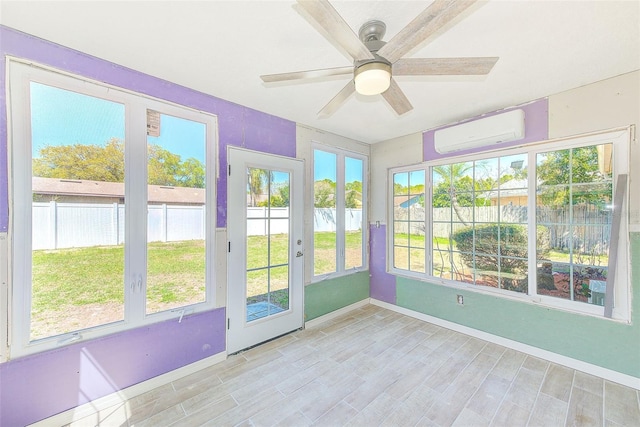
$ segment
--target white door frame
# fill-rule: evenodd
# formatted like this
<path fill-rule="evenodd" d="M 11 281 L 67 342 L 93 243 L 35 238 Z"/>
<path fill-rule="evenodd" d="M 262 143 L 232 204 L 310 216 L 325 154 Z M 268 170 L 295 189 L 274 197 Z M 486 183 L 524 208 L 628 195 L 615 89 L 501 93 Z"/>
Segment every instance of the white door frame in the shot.
<path fill-rule="evenodd" d="M 227 353 L 231 354 L 271 339 L 302 327 L 304 319 L 304 244 L 304 199 L 303 195 L 304 181 L 304 162 L 301 160 L 232 147 L 228 147 L 227 216 L 227 236 L 228 240 L 227 257 L 228 266 L 227 279 Z M 246 171 L 248 167 L 254 167 L 290 173 L 289 268 L 289 310 L 247 322 L 246 295 L 247 222 L 246 218 L 247 198 L 247 175 Z"/>

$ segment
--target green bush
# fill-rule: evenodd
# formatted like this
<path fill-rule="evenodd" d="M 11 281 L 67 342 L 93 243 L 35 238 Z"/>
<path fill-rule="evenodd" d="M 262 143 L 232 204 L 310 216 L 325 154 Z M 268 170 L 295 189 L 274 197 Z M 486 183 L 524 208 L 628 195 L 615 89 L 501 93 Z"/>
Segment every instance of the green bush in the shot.
<path fill-rule="evenodd" d="M 461 256 L 466 265 L 473 268 L 475 260 L 475 268 L 481 270 L 498 271 L 498 258 L 500 258 L 501 272 L 525 274 L 527 270 L 527 261 L 528 251 L 526 226 L 517 224 L 488 224 L 462 228 L 455 232 L 452 237 Z M 547 227 L 539 226 L 537 230 L 537 239 L 538 257 L 545 256 L 550 248 L 550 239 Z"/>

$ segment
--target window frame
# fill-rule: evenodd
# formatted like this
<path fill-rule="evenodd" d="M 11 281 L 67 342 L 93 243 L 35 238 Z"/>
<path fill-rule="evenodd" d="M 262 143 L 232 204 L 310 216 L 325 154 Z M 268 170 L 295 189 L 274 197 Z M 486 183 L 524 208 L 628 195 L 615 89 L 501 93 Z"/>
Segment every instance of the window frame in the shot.
<path fill-rule="evenodd" d="M 65 72 L 52 68 L 10 57 L 7 62 L 7 82 L 9 185 L 9 265 L 10 313 L 7 318 L 10 328 L 10 357 L 14 358 L 57 348 L 71 343 L 93 339 L 106 335 L 181 317 L 185 314 L 207 311 L 215 307 L 215 248 L 217 153 L 217 119 L 214 115 Z M 122 104 L 124 108 L 125 136 L 125 220 L 124 275 L 122 283 L 124 290 L 124 320 L 75 330 L 30 341 L 30 326 L 32 289 L 31 278 L 32 249 L 31 238 L 31 220 L 22 221 L 18 218 L 32 218 L 31 188 L 32 166 L 30 92 L 30 82 L 38 83 Z M 205 208 L 205 301 L 154 313 L 146 313 L 147 237 L 147 167 L 139 167 L 141 160 L 146 166 L 147 152 L 147 109 L 205 124 L 205 163 L 206 167 Z M 142 289 L 129 285 L 133 277 L 142 277 Z"/>
<path fill-rule="evenodd" d="M 531 237 L 535 235 L 537 221 L 536 214 L 536 156 L 540 153 L 609 143 L 613 143 L 613 190 L 615 195 L 618 175 L 627 174 L 627 188 L 623 204 L 620 208 L 622 213 L 618 245 L 618 260 L 616 265 L 613 314 L 611 320 L 625 322 L 630 322 L 631 304 L 630 250 L 628 205 L 630 200 L 628 182 L 632 127 L 610 129 L 603 131 L 548 140 L 502 149 L 490 149 L 479 153 L 457 156 L 406 166 L 388 169 L 387 218 L 390 225 L 387 229 L 387 273 L 454 288 L 489 294 L 532 303 L 561 310 L 604 318 L 604 307 L 577 301 L 567 300 L 537 293 L 536 239 Z M 527 177 L 528 183 L 528 251 L 528 292 L 522 293 L 485 286 L 481 286 L 433 276 L 431 272 L 433 267 L 432 208 L 432 170 L 434 166 L 491 159 L 526 153 L 529 170 Z M 404 270 L 394 267 L 394 225 L 393 186 L 395 174 L 415 171 L 423 170 L 425 174 L 425 230 L 429 230 L 425 240 L 425 267 L 426 273 Z"/>
<path fill-rule="evenodd" d="M 336 271 L 316 275 L 314 267 L 315 259 L 315 252 L 313 257 L 314 261 L 311 265 L 311 272 L 312 284 L 329 278 L 340 277 L 362 271 L 369 271 L 368 258 L 368 168 L 369 157 L 364 154 L 319 143 L 313 141 L 311 149 L 311 170 L 312 184 L 310 188 L 314 188 L 315 178 L 315 150 L 322 151 L 336 155 L 336 226 Z M 346 171 L 345 156 L 362 161 L 362 228 L 361 232 L 362 240 L 361 255 L 363 264 L 359 267 L 345 268 L 345 254 L 346 246 L 345 213 L 346 197 L 345 193 L 346 181 L 345 175 Z M 312 226 L 311 239 L 311 248 L 315 248 L 315 228 Z M 315 210 L 315 191 L 311 191 L 311 208 Z"/>

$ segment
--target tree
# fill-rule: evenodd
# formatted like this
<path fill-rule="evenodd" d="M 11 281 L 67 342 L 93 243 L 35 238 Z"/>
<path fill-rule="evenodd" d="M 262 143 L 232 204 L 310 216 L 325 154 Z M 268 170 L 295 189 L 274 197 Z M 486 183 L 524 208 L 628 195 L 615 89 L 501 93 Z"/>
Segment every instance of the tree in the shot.
<path fill-rule="evenodd" d="M 314 207 L 319 208 L 336 208 L 335 192 L 336 194 L 336 183 L 327 178 L 314 182 Z"/>
<path fill-rule="evenodd" d="M 112 138 L 103 146 L 95 144 L 87 145 L 79 144 L 55 146 L 46 146 L 40 149 L 38 158 L 33 158 L 33 175 L 41 177 L 65 179 L 90 180 L 112 182 L 124 182 L 124 143 L 116 138 Z"/>
<path fill-rule="evenodd" d="M 345 207 L 351 209 L 356 209 L 362 207 L 362 182 L 358 181 L 353 181 L 345 184 Z"/>
<path fill-rule="evenodd" d="M 270 176 L 270 174 L 268 170 L 256 168 L 249 168 L 247 172 L 248 174 L 248 188 L 250 199 L 250 203 L 252 207 L 259 206 L 259 196 L 265 193 L 265 188 L 268 183 Z"/>
<path fill-rule="evenodd" d="M 124 162 L 124 142 L 116 138 L 111 138 L 105 145 L 93 144 L 77 144 L 54 146 L 45 146 L 39 150 L 39 157 L 33 158 L 33 175 L 39 177 L 65 179 L 88 180 L 107 182 L 123 182 L 125 177 Z M 204 165 L 195 158 L 190 158 L 183 162 L 180 156 L 167 150 L 156 144 L 148 144 L 148 183 L 152 185 L 160 185 L 196 188 L 204 188 L 206 175 Z"/>
<path fill-rule="evenodd" d="M 459 196 L 461 192 L 461 188 L 468 188 L 467 195 L 470 195 L 473 188 L 473 182 L 472 178 L 466 175 L 468 171 L 473 169 L 473 163 L 468 162 L 466 163 L 459 163 L 444 165 L 434 166 L 433 171 L 441 177 L 442 181 L 440 184 L 444 190 L 446 195 L 458 218 L 465 226 L 470 225 L 465 220 L 461 212 L 461 208 Z M 473 203 L 468 204 L 465 199 L 465 205 L 473 207 Z"/>
<path fill-rule="evenodd" d="M 278 186 L 275 191 L 275 194 L 272 195 L 270 199 L 270 207 L 288 207 L 290 202 L 290 187 L 288 182 L 286 184 Z"/>
<path fill-rule="evenodd" d="M 205 188 L 206 173 L 204 165 L 201 162 L 194 158 L 189 158 L 180 164 L 178 172 L 177 179 L 181 187 L 196 188 Z"/>
<path fill-rule="evenodd" d="M 180 166 L 180 156 L 169 151 L 155 144 L 150 144 L 148 147 L 148 164 L 147 168 L 148 172 L 148 183 L 153 185 L 174 186 L 178 183 L 178 174 Z"/>
<path fill-rule="evenodd" d="M 545 153 L 537 167 L 538 178 L 542 190 L 540 196 L 543 203 L 548 206 L 567 206 L 571 201 L 574 205 L 583 203 L 597 205 L 601 207 L 610 202 L 612 187 L 611 174 L 600 171 L 599 164 L 599 157 L 597 146 L 590 146 L 556 151 Z M 573 186 L 570 194 L 569 184 L 588 184 L 583 186 Z M 593 183 L 602 183 L 605 185 L 587 185 Z"/>

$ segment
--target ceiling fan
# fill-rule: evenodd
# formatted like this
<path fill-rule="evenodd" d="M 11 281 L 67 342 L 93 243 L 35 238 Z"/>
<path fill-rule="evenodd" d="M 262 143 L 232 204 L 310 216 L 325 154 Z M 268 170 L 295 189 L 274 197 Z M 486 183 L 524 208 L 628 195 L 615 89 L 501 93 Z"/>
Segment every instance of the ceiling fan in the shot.
<path fill-rule="evenodd" d="M 264 75 L 260 76 L 265 83 L 353 74 L 353 79 L 332 99 L 320 110 L 319 115 L 328 116 L 334 113 L 345 100 L 354 92 L 366 95 L 381 94 L 399 116 L 413 109 L 411 104 L 392 76 L 413 75 L 484 75 L 489 73 L 497 61 L 498 57 L 416 58 L 402 58 L 405 54 L 446 25 L 478 0 L 435 0 L 421 13 L 388 42 L 382 41 L 387 27 L 382 21 L 375 20 L 369 21 L 362 25 L 357 36 L 335 9 L 327 0 L 296 0 L 303 15 L 311 24 L 318 25 L 327 39 L 341 47 L 353 58 L 353 66 Z"/>

